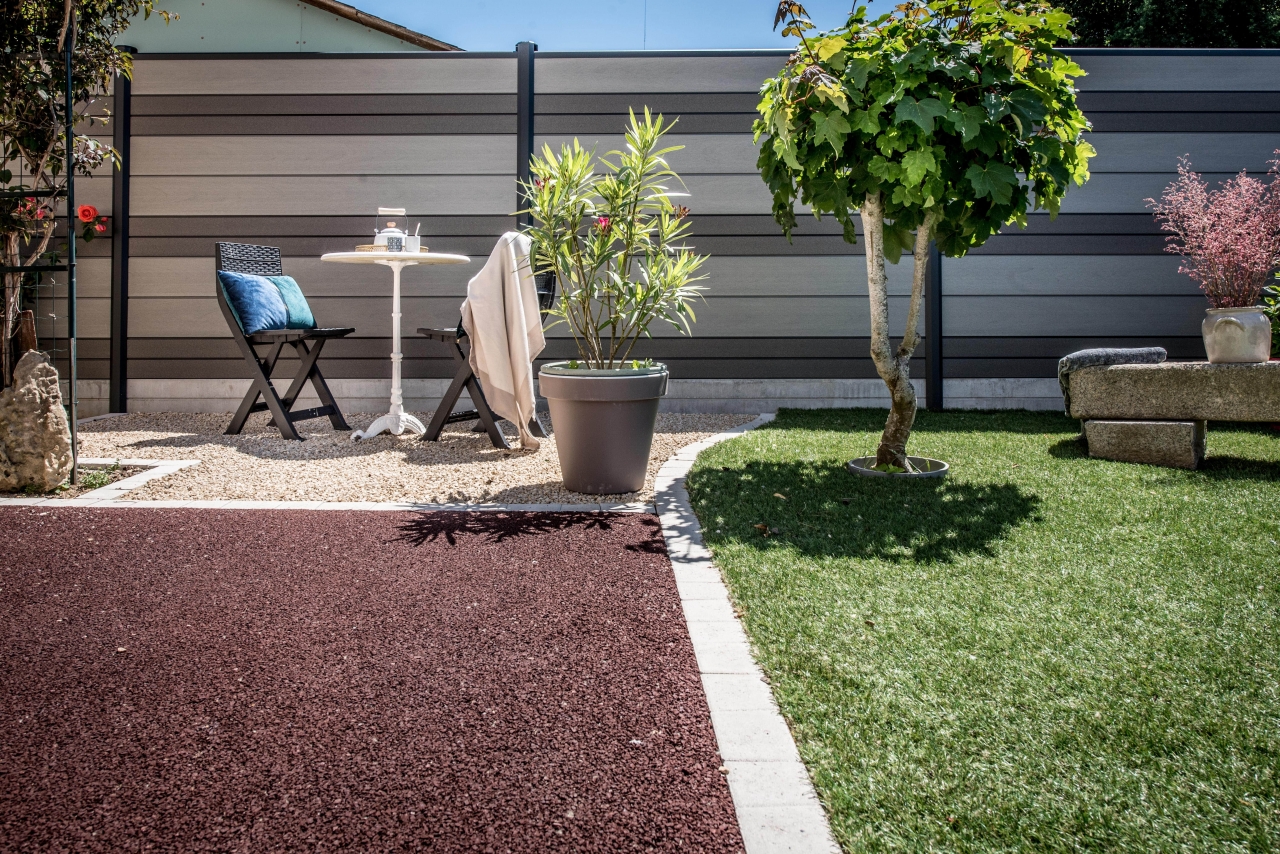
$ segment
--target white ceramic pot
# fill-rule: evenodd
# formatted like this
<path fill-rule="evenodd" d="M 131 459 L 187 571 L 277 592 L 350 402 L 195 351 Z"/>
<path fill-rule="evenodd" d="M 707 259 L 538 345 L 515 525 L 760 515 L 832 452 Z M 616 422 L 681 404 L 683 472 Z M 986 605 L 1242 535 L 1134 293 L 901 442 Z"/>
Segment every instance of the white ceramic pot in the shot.
<path fill-rule="evenodd" d="M 1259 308 L 1224 308 L 1220 309 L 1208 309 L 1202 325 L 1202 334 L 1209 362 L 1214 364 L 1229 363 L 1260 363 L 1269 361 L 1271 345 L 1271 327 L 1269 319 Z"/>

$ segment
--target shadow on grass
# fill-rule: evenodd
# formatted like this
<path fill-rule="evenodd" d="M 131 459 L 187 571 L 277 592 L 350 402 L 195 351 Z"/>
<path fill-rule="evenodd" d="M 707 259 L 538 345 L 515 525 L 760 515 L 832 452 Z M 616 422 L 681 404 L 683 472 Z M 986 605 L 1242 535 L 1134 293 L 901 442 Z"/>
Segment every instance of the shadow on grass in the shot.
<path fill-rule="evenodd" d="M 487 543 L 500 543 L 519 538 L 551 533 L 572 529 L 611 531 L 615 517 L 608 514 L 590 512 L 576 513 L 430 511 L 421 514 L 399 526 L 399 539 L 416 547 L 444 541 L 451 546 L 457 546 L 460 540 L 475 538 Z M 648 538 L 626 546 L 627 550 L 648 553 L 665 554 L 659 522 L 651 517 L 643 517 L 640 524 L 648 530 Z"/>
<path fill-rule="evenodd" d="M 1017 526 L 1038 519 L 1039 496 L 1013 484 L 971 484 L 942 479 L 900 479 L 856 477 L 835 464 L 752 462 L 742 469 L 700 470 L 689 482 L 696 508 L 704 517 L 718 515 L 739 532 L 764 525 L 769 533 L 745 534 L 746 542 L 764 550 L 781 541 L 809 555 L 949 563 L 962 555 L 993 555 L 995 545 Z M 704 528 L 714 529 L 710 518 L 704 518 Z"/>

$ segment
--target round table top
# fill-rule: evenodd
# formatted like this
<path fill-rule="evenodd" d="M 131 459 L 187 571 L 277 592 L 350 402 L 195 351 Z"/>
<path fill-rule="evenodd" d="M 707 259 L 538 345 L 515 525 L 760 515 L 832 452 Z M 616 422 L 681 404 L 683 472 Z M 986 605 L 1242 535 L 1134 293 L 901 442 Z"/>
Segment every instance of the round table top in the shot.
<path fill-rule="evenodd" d="M 433 252 L 425 252 L 352 251 L 327 253 L 321 256 L 321 261 L 344 263 L 375 263 L 402 262 L 408 264 L 426 264 L 431 265 L 468 263 L 472 260 L 468 256 Z"/>

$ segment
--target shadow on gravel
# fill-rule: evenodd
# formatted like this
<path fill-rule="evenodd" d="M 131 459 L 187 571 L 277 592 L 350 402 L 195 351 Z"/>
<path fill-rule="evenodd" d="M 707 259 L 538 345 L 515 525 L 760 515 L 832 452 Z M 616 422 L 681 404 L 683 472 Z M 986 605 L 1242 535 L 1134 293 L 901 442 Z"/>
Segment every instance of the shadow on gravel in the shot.
<path fill-rule="evenodd" d="M 698 471 L 689 483 L 696 508 L 707 524 L 709 514 L 723 514 L 729 527 L 761 530 L 759 535 L 748 535 L 747 542 L 763 550 L 780 543 L 817 556 L 869 558 L 893 561 L 929 561 L 947 563 L 967 554 L 993 555 L 995 545 L 1017 526 L 1038 520 L 1039 496 L 1011 483 L 975 484 L 933 479 L 910 480 L 854 477 L 840 466 L 825 462 L 751 463 L 742 469 Z"/>
<path fill-rule="evenodd" d="M 500 543 L 523 537 L 540 535 L 575 528 L 612 531 L 614 516 L 600 513 L 475 512 L 455 512 L 433 511 L 421 514 L 397 527 L 401 535 L 397 539 L 419 546 L 445 541 L 452 546 L 458 545 L 460 539 L 474 537 L 488 543 Z M 649 540 L 627 545 L 627 550 L 650 553 L 666 553 L 660 539 L 660 525 L 654 518 L 644 518 L 640 524 L 651 529 L 659 537 L 657 541 Z"/>

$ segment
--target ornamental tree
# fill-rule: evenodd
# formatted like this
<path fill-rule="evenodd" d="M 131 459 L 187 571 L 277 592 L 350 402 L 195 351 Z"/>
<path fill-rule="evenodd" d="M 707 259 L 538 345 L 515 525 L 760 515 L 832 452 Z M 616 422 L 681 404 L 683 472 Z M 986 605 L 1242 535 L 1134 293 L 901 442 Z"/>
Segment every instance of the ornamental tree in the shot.
<path fill-rule="evenodd" d="M 96 100 L 107 94 L 114 76 L 131 72 L 131 55 L 114 44 L 136 15 L 150 16 L 157 0 L 9 0 L 0 7 L 0 194 L 0 266 L 28 267 L 53 261 L 50 245 L 58 212 L 55 197 L 23 193 L 59 191 L 66 187 L 65 101 L 66 75 L 63 53 L 65 39 L 73 44 L 72 79 L 73 123 L 84 125 L 102 121 L 105 111 L 92 109 Z M 4 297 L 0 312 L 0 386 L 8 384 L 12 368 L 10 340 L 21 304 L 24 283 L 31 287 L 35 274 L 7 273 L 3 275 Z M 113 149 L 85 135 L 73 139 L 72 171 L 86 177 L 105 162 L 117 160 Z M 98 216 L 79 211 L 84 238 L 92 239 L 102 222 Z M 161 11 L 166 20 L 177 17 Z"/>
<path fill-rule="evenodd" d="M 931 240 L 946 256 L 961 257 L 1007 224 L 1025 225 L 1028 209 L 1044 209 L 1055 217 L 1070 183 L 1084 184 L 1093 150 L 1083 135 L 1091 126 L 1076 104 L 1074 80 L 1085 72 L 1054 46 L 1070 39 L 1070 16 L 1038 0 L 911 0 L 873 21 L 860 6 L 841 28 L 816 34 L 800 2 L 782 0 L 774 22 L 801 42 L 778 75 L 765 81 L 754 131 L 761 148 L 757 165 L 773 196 L 773 214 L 789 238 L 796 225 L 796 202 L 837 218 L 847 243 L 857 243 L 859 219 L 865 243 L 871 320 L 871 356 L 892 397 L 891 410 L 875 457 L 878 469 L 912 470 L 905 451 L 916 411 L 916 396 L 909 377 L 909 362 L 916 345 Z M 895 352 L 889 338 L 885 261 L 896 263 L 906 249 L 914 255 L 913 281 L 905 332 Z"/>

